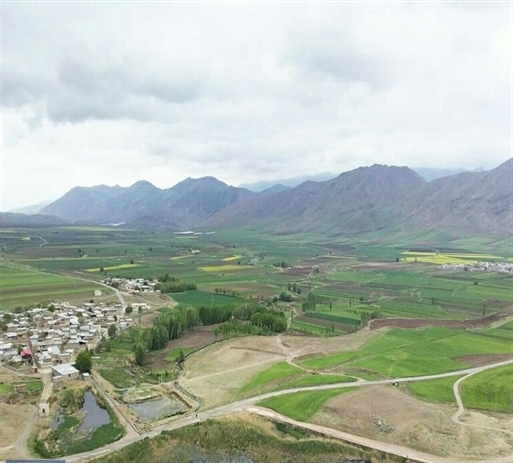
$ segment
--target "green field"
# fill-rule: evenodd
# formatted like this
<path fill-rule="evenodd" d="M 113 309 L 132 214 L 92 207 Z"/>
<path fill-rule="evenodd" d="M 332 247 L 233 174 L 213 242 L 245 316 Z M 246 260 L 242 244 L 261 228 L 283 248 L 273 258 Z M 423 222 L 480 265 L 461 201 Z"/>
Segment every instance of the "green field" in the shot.
<path fill-rule="evenodd" d="M 465 407 L 498 412 L 513 413 L 512 403 L 513 389 L 513 365 L 508 365 L 491 369 L 472 376 L 465 380 L 460 385 L 460 390 Z"/>
<path fill-rule="evenodd" d="M 194 349 L 192 348 L 174 348 L 167 354 L 165 358 L 167 361 L 174 362 L 178 360 L 180 355 L 180 352 L 182 352 L 184 356 L 185 356 L 194 351 Z"/>
<path fill-rule="evenodd" d="M 312 417 L 324 404 L 329 399 L 356 389 L 357 388 L 342 388 L 340 389 L 333 389 L 322 391 L 308 391 L 285 395 L 272 398 L 262 401 L 258 405 L 268 408 L 297 420 L 302 421 L 306 421 Z"/>
<path fill-rule="evenodd" d="M 401 377 L 433 374 L 462 369 L 469 366 L 463 362 L 455 359 L 467 355 L 513 353 L 513 344 L 504 339 L 487 336 L 477 330 L 473 332 L 438 328 L 426 328 L 414 330 L 393 329 L 382 334 L 359 350 L 330 355 L 322 357 L 309 359 L 302 362 L 305 367 L 316 369 L 325 369 L 341 365 L 355 366 L 379 373 L 387 377 Z"/>
<path fill-rule="evenodd" d="M 197 291 L 188 291 L 181 293 L 174 293 L 170 296 L 181 306 L 204 306 L 209 307 L 219 305 L 234 305 L 240 303 L 241 299 L 237 297 L 220 294 L 204 292 L 199 290 Z"/>
<path fill-rule="evenodd" d="M 275 364 L 259 373 L 239 391 L 243 394 L 261 387 L 264 387 L 271 383 L 284 378 L 295 377 L 304 373 L 304 370 L 301 369 L 284 361 Z"/>
<path fill-rule="evenodd" d="M 10 266 L 0 264 L 0 309 L 11 309 L 18 306 L 26 306 L 30 304 L 52 301 L 84 301 L 93 298 L 94 290 L 100 288 L 105 292 L 105 288 L 88 281 L 73 279 L 58 275 L 37 272 L 24 267 Z"/>
<path fill-rule="evenodd" d="M 451 404 L 456 404 L 456 401 L 453 390 L 453 385 L 459 378 L 457 375 L 452 377 L 405 383 L 408 390 L 418 397 L 428 402 L 446 403 Z"/>
<path fill-rule="evenodd" d="M 283 424 L 270 424 L 259 418 L 249 419 L 237 416 L 201 422 L 196 426 L 190 426 L 171 431 L 164 431 L 152 439 L 143 439 L 119 450 L 97 458 L 96 463 L 134 463 L 171 462 L 235 462 L 239 461 L 256 462 L 333 463 L 344 461 L 369 461 L 387 463 L 400 463 L 402 458 L 372 450 L 361 448 L 336 440 L 321 438 L 304 430 Z"/>

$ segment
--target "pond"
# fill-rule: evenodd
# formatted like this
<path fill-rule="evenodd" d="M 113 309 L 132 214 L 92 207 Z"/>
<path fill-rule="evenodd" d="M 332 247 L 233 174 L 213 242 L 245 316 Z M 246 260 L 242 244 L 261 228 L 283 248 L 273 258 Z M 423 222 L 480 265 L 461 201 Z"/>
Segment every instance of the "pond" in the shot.
<path fill-rule="evenodd" d="M 144 422 L 161 419 L 166 417 L 175 415 L 184 411 L 185 409 L 184 405 L 181 403 L 168 397 L 163 397 L 163 398 L 151 400 L 147 400 L 139 403 L 127 404 L 129 408 L 140 420 Z"/>
<path fill-rule="evenodd" d="M 86 413 L 83 422 L 77 432 L 86 431 L 93 431 L 102 425 L 109 424 L 111 420 L 110 416 L 106 409 L 101 408 L 98 404 L 94 395 L 90 390 L 85 391 L 84 403 L 80 411 Z"/>
<path fill-rule="evenodd" d="M 77 432 L 86 432 L 93 431 L 103 425 L 108 424 L 112 421 L 107 410 L 103 409 L 99 406 L 93 393 L 89 390 L 87 390 L 84 395 L 84 403 L 78 414 L 84 417 Z M 67 414 L 61 409 L 57 416 L 55 418 L 51 425 L 51 429 L 57 429 L 65 421 Z"/>

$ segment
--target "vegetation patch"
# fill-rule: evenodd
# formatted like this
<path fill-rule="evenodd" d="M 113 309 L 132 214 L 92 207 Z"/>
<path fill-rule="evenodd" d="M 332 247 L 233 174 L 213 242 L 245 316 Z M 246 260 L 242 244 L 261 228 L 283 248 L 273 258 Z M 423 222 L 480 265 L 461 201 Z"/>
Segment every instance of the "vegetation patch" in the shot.
<path fill-rule="evenodd" d="M 469 408 L 499 412 L 509 413 L 513 413 L 512 403 L 513 389 L 513 365 L 508 365 L 487 370 L 472 376 L 460 383 L 460 388 L 464 405 Z"/>
<path fill-rule="evenodd" d="M 127 269 L 131 269 L 140 266 L 140 264 L 133 264 L 127 263 L 129 264 L 123 264 L 112 266 L 106 267 L 102 267 L 104 271 L 109 271 Z M 101 268 L 92 268 L 87 270 L 87 272 L 96 273 L 101 272 Z"/>
<path fill-rule="evenodd" d="M 259 373 L 239 391 L 243 394 L 260 387 L 265 386 L 278 380 L 281 379 L 302 374 L 304 371 L 299 368 L 284 361 L 275 364 L 263 371 Z"/>
<path fill-rule="evenodd" d="M 479 330 L 473 332 L 436 328 L 425 329 L 409 330 L 393 329 L 381 334 L 364 347 L 357 351 L 344 352 L 306 360 L 302 362 L 305 367 L 316 369 L 332 368 L 339 365 L 344 365 L 361 368 L 380 373 L 387 377 L 394 377 L 417 376 L 447 372 L 466 368 L 469 365 L 453 359 L 467 355 L 484 354 L 508 354 L 513 352 L 513 346 L 507 339 L 485 337 L 481 335 Z"/>
<path fill-rule="evenodd" d="M 301 463 L 339 463 L 345 460 L 379 461 L 385 463 L 402 461 L 397 457 L 389 456 L 380 452 L 362 449 L 339 441 L 324 439 L 299 429 L 288 426 L 274 425 L 260 418 L 245 415 L 214 420 L 210 420 L 191 426 L 172 431 L 165 431 L 153 439 L 145 439 L 94 461 L 98 463 L 149 463 L 157 461 L 182 462 L 212 462 L 235 461 L 278 463 L 288 462 Z"/>
<path fill-rule="evenodd" d="M 406 384 L 407 389 L 419 398 L 427 402 L 435 402 L 440 403 L 455 404 L 456 402 L 453 390 L 453 386 L 459 377 L 453 376 L 454 377 L 443 378 L 424 381 L 410 382 Z"/>
<path fill-rule="evenodd" d="M 310 391 L 300 392 L 272 398 L 260 402 L 259 405 L 263 407 L 269 408 L 279 413 L 290 417 L 299 421 L 308 421 L 323 405 L 326 401 L 341 394 L 358 389 L 356 388 L 342 388 L 340 389 L 333 389 L 321 391 Z"/>
<path fill-rule="evenodd" d="M 209 266 L 205 266 L 199 267 L 199 269 L 205 272 L 217 272 L 222 271 L 220 272 L 231 271 L 238 271 L 248 269 L 252 269 L 252 266 L 246 265 L 239 265 L 225 264 L 227 265 Z"/>

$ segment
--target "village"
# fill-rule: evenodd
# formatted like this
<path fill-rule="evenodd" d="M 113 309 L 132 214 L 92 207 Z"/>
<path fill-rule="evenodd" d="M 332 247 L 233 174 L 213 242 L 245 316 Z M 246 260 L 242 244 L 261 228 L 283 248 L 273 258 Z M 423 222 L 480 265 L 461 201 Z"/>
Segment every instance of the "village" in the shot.
<path fill-rule="evenodd" d="M 134 311 L 140 312 L 151 307 L 145 303 L 133 303 L 128 306 L 121 303 L 111 304 L 97 303 L 93 299 L 78 306 L 65 302 L 53 302 L 40 307 L 34 307 L 24 311 L 0 312 L 0 321 L 4 332 L 0 336 L 0 365 L 8 365 L 12 368 L 30 367 L 35 374 L 42 369 L 52 369 L 52 382 L 59 382 L 67 378 L 72 379 L 78 378 L 79 372 L 72 365 L 78 353 L 85 348 L 93 351 L 102 339 L 108 336 L 109 328 L 114 326 L 116 331 L 127 329 L 135 323 L 130 314 Z M 156 282 L 149 283 L 141 279 L 128 279 L 116 278 L 106 280 L 106 284 L 123 290 L 130 294 L 137 294 L 141 292 L 153 292 Z M 95 290 L 93 295 L 97 298 L 103 296 L 102 290 Z"/>
<path fill-rule="evenodd" d="M 505 273 L 509 273 L 513 272 L 513 263 L 505 262 L 488 262 L 484 261 L 482 262 L 478 262 L 474 264 L 469 263 L 447 264 L 440 265 L 439 268 L 443 270 L 461 270 L 473 272 L 490 272 Z"/>

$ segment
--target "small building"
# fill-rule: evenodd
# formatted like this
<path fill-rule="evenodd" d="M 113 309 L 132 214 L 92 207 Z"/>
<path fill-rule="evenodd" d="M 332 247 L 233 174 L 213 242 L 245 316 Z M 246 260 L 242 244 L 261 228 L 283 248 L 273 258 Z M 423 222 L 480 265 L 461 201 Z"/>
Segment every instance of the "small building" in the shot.
<path fill-rule="evenodd" d="M 55 382 L 57 382 L 69 379 L 78 379 L 79 375 L 79 371 L 74 367 L 70 364 L 63 364 L 57 365 L 52 366 L 53 380 Z"/>
<path fill-rule="evenodd" d="M 100 290 L 94 290 L 94 295 L 95 297 L 102 296 L 102 291 Z"/>

